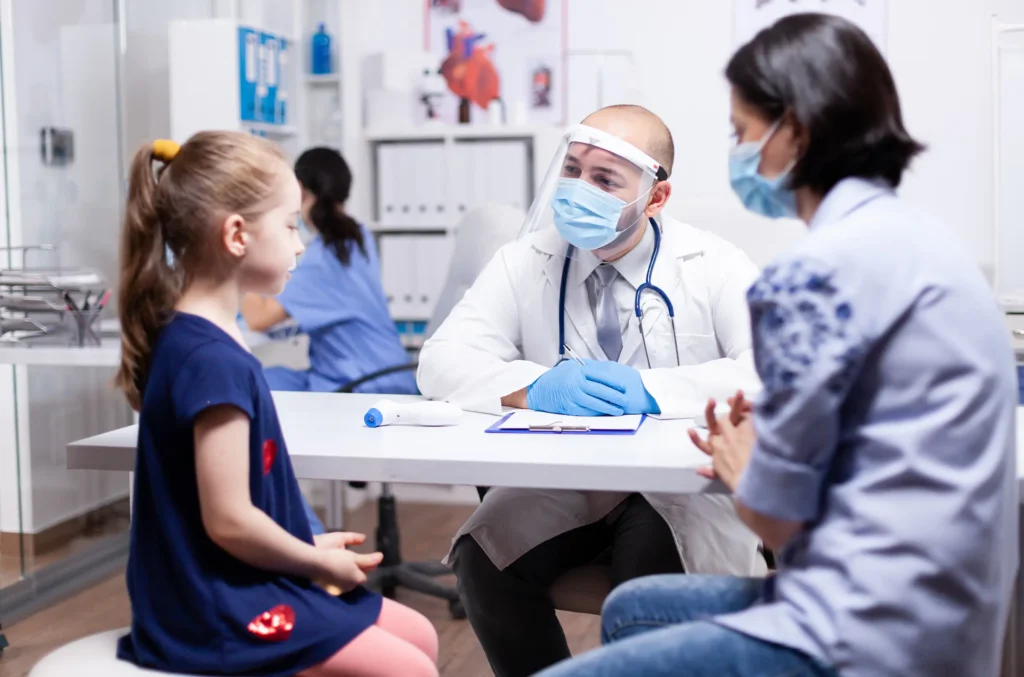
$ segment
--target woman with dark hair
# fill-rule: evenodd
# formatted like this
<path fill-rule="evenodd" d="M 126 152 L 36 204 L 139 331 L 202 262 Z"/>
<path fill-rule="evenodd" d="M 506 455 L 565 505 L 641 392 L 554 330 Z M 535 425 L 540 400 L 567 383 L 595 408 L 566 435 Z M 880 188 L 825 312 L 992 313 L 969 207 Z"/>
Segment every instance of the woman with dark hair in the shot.
<path fill-rule="evenodd" d="M 780 20 L 737 51 L 727 68 L 737 144 L 730 156 L 731 185 L 749 210 L 768 217 L 798 217 L 808 225 L 810 235 L 764 270 L 748 292 L 756 365 L 764 387 L 753 404 L 737 392 L 728 415 L 716 419 L 714 402 L 707 403 L 708 433 L 690 438 L 713 462 L 700 473 L 731 490 L 739 517 L 778 555 L 778 572 L 765 579 L 691 575 L 644 578 L 622 586 L 607 599 L 602 616 L 604 648 L 542 673 L 546 677 L 634 675 L 691 677 L 802 676 L 911 677 L 997 674 L 1017 560 L 1017 505 L 1014 422 L 1017 397 L 1013 355 L 1000 312 L 977 265 L 944 225 L 905 204 L 894 192 L 912 158 L 923 149 L 904 129 L 894 81 L 882 57 L 861 29 L 840 18 L 805 13 Z"/>

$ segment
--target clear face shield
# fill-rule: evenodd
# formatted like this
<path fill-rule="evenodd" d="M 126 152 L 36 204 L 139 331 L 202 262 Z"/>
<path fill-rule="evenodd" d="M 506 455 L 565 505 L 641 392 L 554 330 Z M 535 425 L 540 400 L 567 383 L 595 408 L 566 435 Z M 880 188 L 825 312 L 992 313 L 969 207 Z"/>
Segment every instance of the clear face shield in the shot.
<path fill-rule="evenodd" d="M 569 252 L 569 245 L 581 250 L 591 251 L 600 258 L 611 259 L 635 244 L 646 223 L 644 216 L 652 188 L 658 180 L 667 180 L 667 174 L 660 164 L 639 149 L 617 137 L 590 127 L 578 125 L 563 137 L 519 235 L 520 239 L 542 238 L 553 242 L 562 241 L 561 252 Z"/>

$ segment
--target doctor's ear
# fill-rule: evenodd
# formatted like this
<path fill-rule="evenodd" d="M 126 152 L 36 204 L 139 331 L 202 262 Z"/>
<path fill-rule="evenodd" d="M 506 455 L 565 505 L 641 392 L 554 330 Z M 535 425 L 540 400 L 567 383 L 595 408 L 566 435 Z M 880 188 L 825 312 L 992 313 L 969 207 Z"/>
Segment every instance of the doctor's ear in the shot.
<path fill-rule="evenodd" d="M 668 180 L 656 182 L 651 191 L 647 206 L 644 213 L 648 218 L 653 217 L 661 213 L 671 195 L 672 189 L 671 185 Z"/>
<path fill-rule="evenodd" d="M 225 251 L 233 258 L 241 258 L 245 255 L 248 242 L 248 234 L 245 230 L 245 223 L 243 217 L 237 214 L 231 214 L 225 218 L 221 225 L 220 241 Z"/>

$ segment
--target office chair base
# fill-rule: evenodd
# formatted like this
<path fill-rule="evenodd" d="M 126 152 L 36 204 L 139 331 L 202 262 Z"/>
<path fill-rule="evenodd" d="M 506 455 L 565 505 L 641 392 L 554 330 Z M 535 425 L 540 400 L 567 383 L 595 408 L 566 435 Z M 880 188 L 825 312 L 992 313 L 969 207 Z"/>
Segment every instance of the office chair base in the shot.
<path fill-rule="evenodd" d="M 396 502 L 389 485 L 383 484 L 382 494 L 378 501 L 378 527 L 376 531 L 376 547 L 383 555 L 381 566 L 369 576 L 368 584 L 372 587 L 380 590 L 384 596 L 393 599 L 399 586 L 448 601 L 450 613 L 456 619 L 461 620 L 467 617 L 455 587 L 442 585 L 435 578 L 452 574 L 451 569 L 438 561 L 428 562 L 403 562 L 401 557 L 397 521 Z"/>
<path fill-rule="evenodd" d="M 451 575 L 453 571 L 439 562 L 404 562 L 394 565 L 381 567 L 369 576 L 368 585 L 373 588 L 379 589 L 384 596 L 393 599 L 399 586 L 448 601 L 449 611 L 455 620 L 465 620 L 466 615 L 456 588 L 439 583 L 435 578 L 439 576 Z"/>

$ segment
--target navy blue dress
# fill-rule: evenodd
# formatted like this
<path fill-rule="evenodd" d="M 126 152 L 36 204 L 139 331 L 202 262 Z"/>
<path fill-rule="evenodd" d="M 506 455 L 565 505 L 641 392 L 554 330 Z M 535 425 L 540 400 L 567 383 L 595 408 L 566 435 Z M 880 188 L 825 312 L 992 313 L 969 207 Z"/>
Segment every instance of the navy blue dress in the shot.
<path fill-rule="evenodd" d="M 325 661 L 379 619 L 381 597 L 361 587 L 337 599 L 310 581 L 254 568 L 234 558 L 210 540 L 202 524 L 195 468 L 193 425 L 198 414 L 221 404 L 236 407 L 250 418 L 250 490 L 253 503 L 293 536 L 312 544 L 313 540 L 272 399 L 259 362 L 219 328 L 198 316 L 180 313 L 164 328 L 155 345 L 141 408 L 127 581 L 133 615 L 131 633 L 119 641 L 118 657 L 160 671 L 223 675 L 289 676 Z"/>

